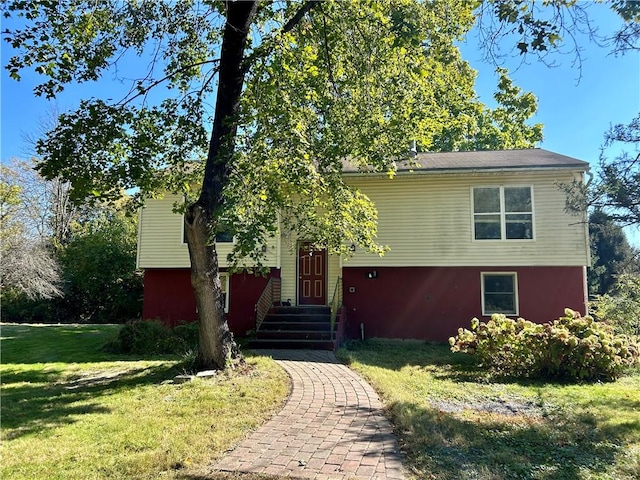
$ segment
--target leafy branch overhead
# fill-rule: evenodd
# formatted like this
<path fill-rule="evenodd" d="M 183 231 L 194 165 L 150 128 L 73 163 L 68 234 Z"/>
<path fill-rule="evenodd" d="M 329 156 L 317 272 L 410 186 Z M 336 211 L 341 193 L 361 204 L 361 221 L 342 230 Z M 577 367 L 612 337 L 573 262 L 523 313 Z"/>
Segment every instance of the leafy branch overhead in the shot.
<path fill-rule="evenodd" d="M 574 212 L 582 212 L 590 208 L 596 211 L 605 212 L 610 219 L 624 226 L 640 226 L 640 155 L 639 151 L 640 141 L 640 116 L 633 118 L 628 124 L 617 124 L 611 127 L 605 136 L 605 144 L 602 150 L 598 167 L 593 178 L 588 181 L 587 185 L 578 182 L 562 185 L 567 193 L 567 210 Z M 609 148 L 617 152 L 613 157 L 606 155 Z"/>
<path fill-rule="evenodd" d="M 519 34 L 520 52 L 543 52 L 558 45 L 568 26 L 559 21 L 539 18 L 536 4 L 514 0 L 495 0 L 483 2 L 390 0 L 241 2 L 206 0 L 174 0 L 137 2 L 73 0 L 11 0 L 4 3 L 5 38 L 18 52 L 6 64 L 12 78 L 20 79 L 20 71 L 29 67 L 44 76 L 34 93 L 53 99 L 69 84 L 104 81 L 107 75 L 125 84 L 119 99 L 92 98 L 81 102 L 79 108 L 60 117 L 59 125 L 37 146 L 42 159 L 38 170 L 47 178 L 59 177 L 71 184 L 74 199 L 116 201 L 126 190 L 137 189 L 137 201 L 169 191 L 188 193 L 189 200 L 185 207 L 185 228 L 200 319 L 200 355 L 203 365 L 225 366 L 234 351 L 219 300 L 222 296 L 213 236 L 223 223 L 232 225 L 236 240 L 232 265 L 247 256 L 259 266 L 263 244 L 280 230 L 301 236 L 332 253 L 348 254 L 345 245 L 356 243 L 367 250 L 381 254 L 385 249 L 376 242 L 376 209 L 366 196 L 344 183 L 341 174 L 343 160 L 370 171 L 394 173 L 395 161 L 406 159 L 412 139 L 425 151 L 480 142 L 481 147 L 532 146 L 540 138 L 540 128 L 524 123 L 535 109 L 535 100 L 513 87 L 504 71 L 501 76 L 499 107 L 491 113 L 477 100 L 474 90 L 475 74 L 456 48 L 482 12 L 491 11 L 497 23 Z M 546 2 L 553 13 L 579 11 L 573 1 Z"/>
<path fill-rule="evenodd" d="M 471 6 L 452 2 L 280 2 L 259 4 L 242 61 L 246 76 L 238 122 L 236 154 L 226 196 L 228 212 L 224 213 L 238 228 L 238 253 L 246 254 L 273 229 L 278 212 L 290 219 L 293 227 L 339 251 L 344 239 L 380 251 L 374 240 L 375 230 L 368 236 L 359 221 L 375 226 L 375 211 L 367 200 L 344 185 L 338 177 L 344 158 L 382 171 L 393 169 L 393 161 L 405 157 L 410 139 L 416 139 L 424 151 L 476 146 L 470 138 L 486 138 L 475 143 L 481 148 L 532 146 L 542 137 L 538 129 L 516 141 L 486 131 L 490 127 L 524 132 L 531 128 L 524 123 L 536 109 L 511 105 L 510 110 L 523 112 L 522 119 L 499 117 L 499 110 L 492 114 L 474 98 L 474 71 L 462 60 L 455 44 L 470 30 L 475 18 Z M 77 110 L 61 115 L 58 128 L 40 143 L 41 173 L 49 178 L 59 175 L 72 182 L 74 199 L 116 200 L 126 190 L 137 189 L 139 201 L 164 191 L 189 191 L 202 179 L 202 160 L 206 158 L 220 63 L 222 32 L 227 12 L 225 2 L 88 2 L 70 0 L 54 5 L 49 2 L 10 2 L 4 15 L 23 15 L 25 27 L 5 30 L 5 39 L 22 52 L 9 60 L 7 68 L 16 79 L 23 68 L 34 68 L 46 78 L 34 93 L 54 98 L 68 83 L 93 81 L 109 75 L 127 84 L 118 100 L 95 98 L 83 101 Z M 317 210 L 328 212 L 323 217 L 305 214 Z M 140 70 L 129 72 L 133 58 Z M 506 72 L 501 72 L 501 82 L 509 82 Z"/>

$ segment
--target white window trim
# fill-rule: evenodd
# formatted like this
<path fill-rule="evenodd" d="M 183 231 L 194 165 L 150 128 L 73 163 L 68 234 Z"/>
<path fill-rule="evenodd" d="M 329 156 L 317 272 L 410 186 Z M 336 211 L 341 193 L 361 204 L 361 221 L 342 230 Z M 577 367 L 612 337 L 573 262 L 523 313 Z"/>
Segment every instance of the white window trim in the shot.
<path fill-rule="evenodd" d="M 471 238 L 472 242 L 478 242 L 482 243 L 493 242 L 532 242 L 536 240 L 536 217 L 534 199 L 534 186 L 523 184 L 508 184 L 506 185 L 476 185 L 470 187 L 471 215 Z M 532 239 L 506 239 L 506 218 L 504 192 L 504 187 L 509 188 L 529 188 L 531 193 L 532 236 Z M 500 192 L 500 211 L 501 235 L 501 239 L 475 239 L 475 217 L 474 192 L 475 188 L 499 188 Z M 527 213 L 525 212 L 508 212 L 511 213 Z"/>
<path fill-rule="evenodd" d="M 225 272 L 220 272 L 219 274 L 221 282 L 222 283 L 224 284 L 224 292 L 226 292 L 225 299 L 224 312 L 227 313 L 229 312 L 230 294 L 229 286 L 230 284 L 230 277 L 229 273 Z"/>
<path fill-rule="evenodd" d="M 482 315 L 488 317 L 497 312 L 487 312 L 485 305 L 485 283 L 484 281 L 486 276 L 504 276 L 509 275 L 513 276 L 514 282 L 514 297 L 515 313 L 506 313 L 503 315 L 510 316 L 519 316 L 519 300 L 518 277 L 517 272 L 513 271 L 487 271 L 485 272 L 481 272 L 481 293 Z"/>
<path fill-rule="evenodd" d="M 184 230 L 185 226 L 184 217 L 184 213 L 182 216 L 180 240 L 180 245 L 182 245 L 186 246 L 188 244 L 184 241 L 185 237 L 185 232 Z M 236 243 L 236 238 L 234 235 L 232 242 L 216 242 L 217 245 L 235 245 Z"/>

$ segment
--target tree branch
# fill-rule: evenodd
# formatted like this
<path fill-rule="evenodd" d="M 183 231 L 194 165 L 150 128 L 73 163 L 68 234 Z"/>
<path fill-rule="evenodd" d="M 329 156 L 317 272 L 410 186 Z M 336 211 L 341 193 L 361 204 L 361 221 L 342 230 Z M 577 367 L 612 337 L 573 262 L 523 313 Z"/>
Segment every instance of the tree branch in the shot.
<path fill-rule="evenodd" d="M 304 15 L 321 2 L 317 0 L 307 0 L 302 6 L 294 15 L 283 27 L 281 33 L 286 33 L 292 30 L 300 21 Z"/>
<path fill-rule="evenodd" d="M 243 70 L 244 69 L 245 74 L 256 59 L 267 55 L 268 49 L 269 44 L 274 42 L 278 35 L 291 31 L 310 10 L 321 3 L 321 0 L 307 0 L 300 8 L 285 24 L 277 34 L 273 35 L 251 54 L 245 58 Z"/>
<path fill-rule="evenodd" d="M 138 93 L 132 97 L 126 98 L 126 97 L 118 104 L 124 106 L 130 103 L 134 100 L 139 97 L 147 94 L 151 89 L 164 82 L 170 79 L 174 76 L 178 74 L 186 71 L 192 68 L 212 63 L 219 63 L 220 59 L 211 59 L 193 63 L 180 68 L 166 75 L 162 78 L 153 82 L 152 84 L 146 87 L 139 89 Z"/>

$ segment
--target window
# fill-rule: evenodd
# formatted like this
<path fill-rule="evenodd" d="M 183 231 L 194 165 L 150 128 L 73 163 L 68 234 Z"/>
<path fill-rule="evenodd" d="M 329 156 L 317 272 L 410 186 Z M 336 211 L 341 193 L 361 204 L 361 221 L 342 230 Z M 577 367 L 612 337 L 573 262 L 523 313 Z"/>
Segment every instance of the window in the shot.
<path fill-rule="evenodd" d="M 473 188 L 473 212 L 474 240 L 494 240 L 533 239 L 533 219 L 532 188 L 528 186 L 524 187 L 504 187 L 479 187 Z"/>
<path fill-rule="evenodd" d="M 234 235 L 229 225 L 223 223 L 221 226 L 222 230 L 217 233 L 215 237 L 215 243 L 233 243 L 234 239 Z M 186 232 L 184 228 L 184 218 L 183 216 L 182 231 L 182 243 L 185 244 L 187 243 Z"/>
<path fill-rule="evenodd" d="M 229 281 L 230 283 L 229 274 L 220 272 L 220 277 L 221 284 L 224 300 L 224 312 L 228 314 L 229 308 Z"/>
<path fill-rule="evenodd" d="M 496 313 L 500 313 L 508 315 L 518 315 L 517 286 L 517 278 L 516 273 L 482 273 L 482 307 L 483 315 L 487 316 Z"/>

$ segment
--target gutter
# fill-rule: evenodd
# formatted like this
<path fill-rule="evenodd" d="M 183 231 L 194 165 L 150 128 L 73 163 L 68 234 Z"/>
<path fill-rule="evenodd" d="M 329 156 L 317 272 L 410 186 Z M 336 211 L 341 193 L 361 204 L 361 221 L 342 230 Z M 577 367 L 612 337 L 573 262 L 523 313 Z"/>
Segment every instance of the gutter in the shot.
<path fill-rule="evenodd" d="M 577 166 L 546 166 L 531 167 L 527 166 L 519 167 L 493 167 L 487 168 L 467 167 L 451 169 L 431 169 L 417 168 L 414 170 L 401 170 L 393 172 L 396 176 L 415 175 L 476 175 L 494 173 L 517 173 L 525 171 L 530 172 L 576 171 L 583 172 L 590 172 L 589 165 L 585 168 Z M 352 177 L 388 177 L 388 172 L 371 172 L 349 171 L 343 171 L 341 175 Z"/>

